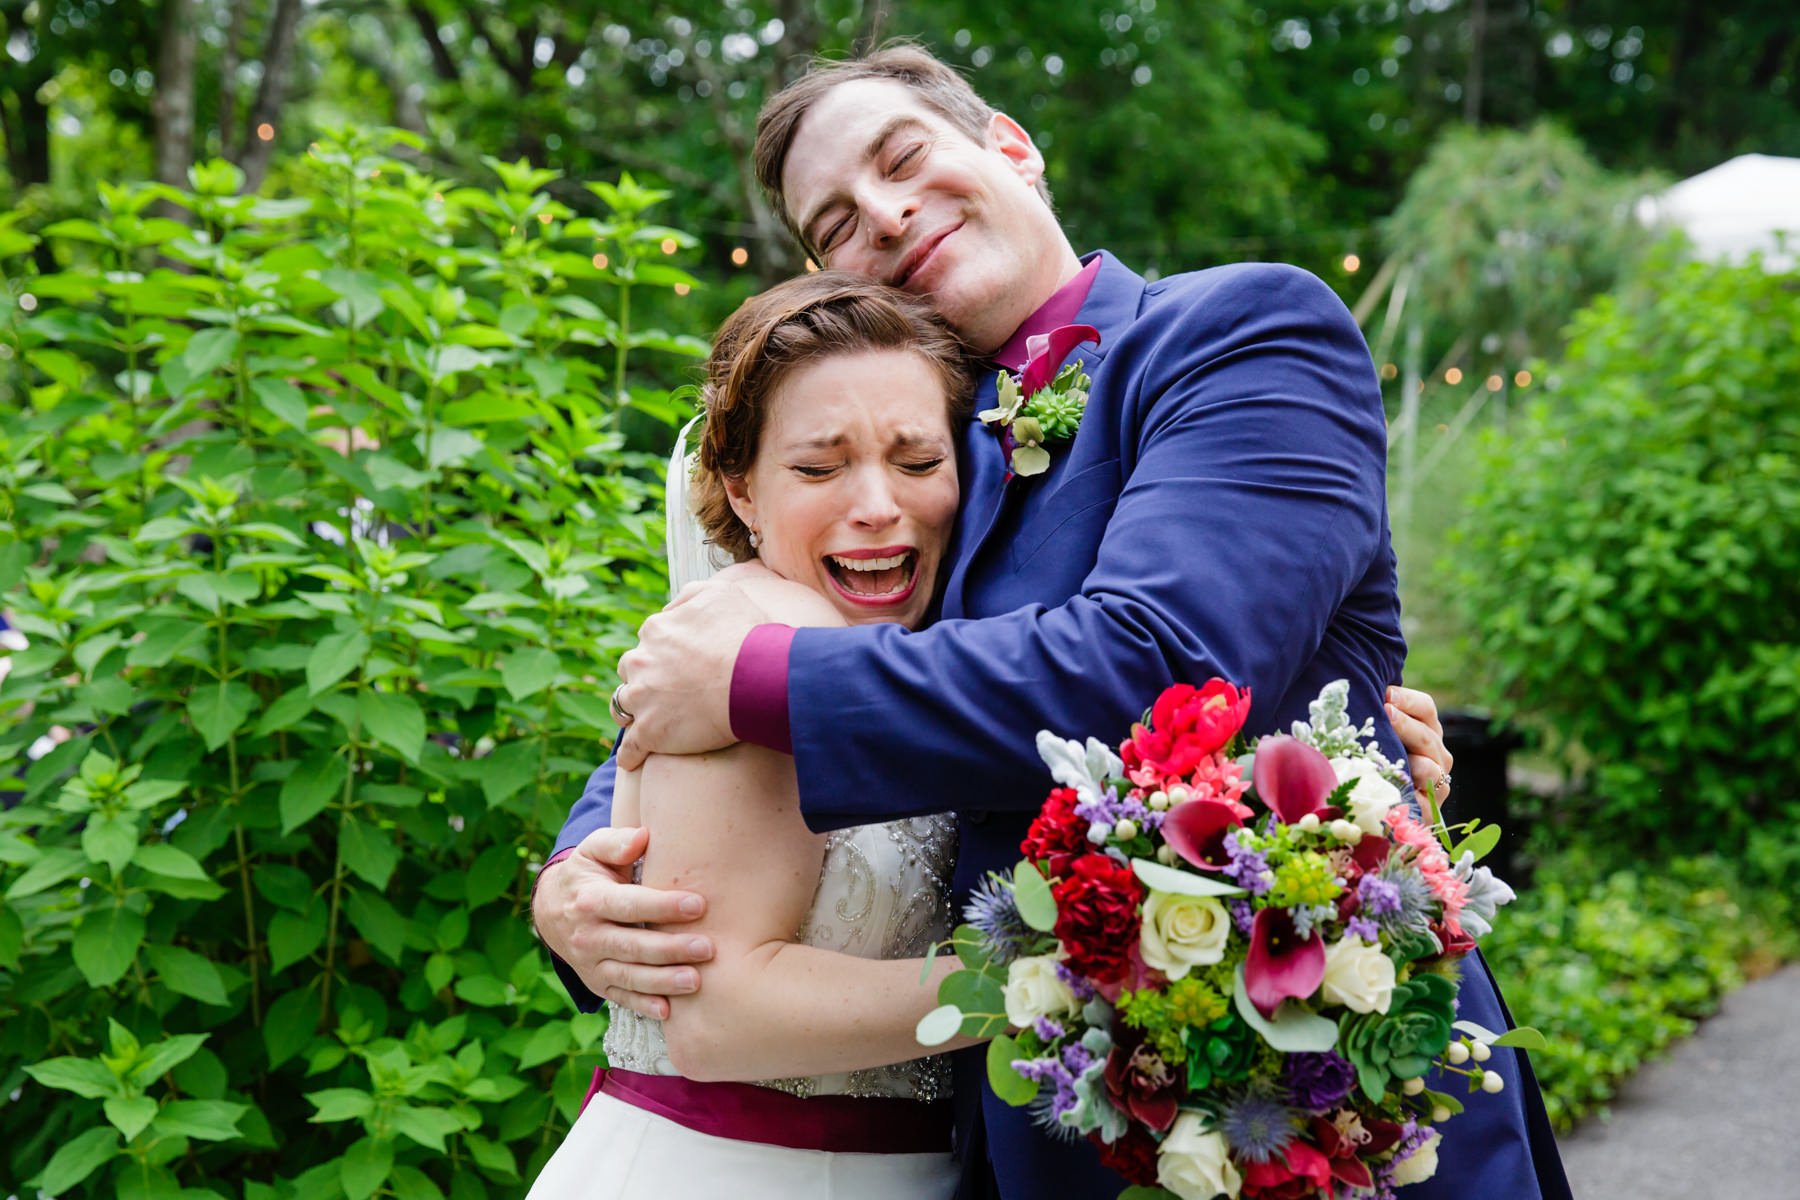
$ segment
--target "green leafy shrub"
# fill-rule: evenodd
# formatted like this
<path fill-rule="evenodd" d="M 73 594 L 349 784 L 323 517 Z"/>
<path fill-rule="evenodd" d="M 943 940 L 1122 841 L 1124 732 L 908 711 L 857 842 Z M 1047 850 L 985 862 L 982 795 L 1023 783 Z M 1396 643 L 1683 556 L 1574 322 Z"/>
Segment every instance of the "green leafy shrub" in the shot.
<path fill-rule="evenodd" d="M 628 409 L 657 429 L 680 408 L 667 392 L 630 382 L 641 348 L 674 365 L 705 349 L 697 339 L 628 325 L 629 300 L 692 282 L 664 256 L 692 239 L 644 219 L 659 192 L 595 183 L 586 217 L 543 191 L 555 173 L 495 162 L 497 189 L 451 188 L 398 160 L 386 133 L 314 146 L 287 200 L 243 196 L 229 164 L 196 168 L 192 193 L 102 185 L 102 214 L 43 231 L 86 247 L 88 266 L 12 283 L 36 298 L 5 330 L 14 399 L 0 416 L 0 597 L 29 639 L 0 695 L 0 761 L 22 771 L 18 801 L 0 814 L 0 1109 L 0 1178 L 64 1196 L 437 1198 L 518 1195 L 559 1140 L 597 1062 L 603 1016 L 574 1016 L 527 924 L 530 883 L 583 779 L 613 735 L 604 696 L 613 660 L 664 595 L 656 455 L 628 448 L 618 428 Z M 148 209 L 160 197 L 193 213 L 192 228 Z"/>
<path fill-rule="evenodd" d="M 1583 827 L 1674 851 L 1738 846 L 1755 826 L 1800 818 L 1800 524 L 1800 279 L 1757 269 L 1677 263 L 1664 251 L 1630 290 L 1602 297 L 1575 319 L 1565 359 L 1548 370 L 1547 390 L 1511 429 L 1491 437 L 1465 519 L 1453 535 L 1450 584 L 1490 698 L 1504 713 L 1534 724 L 1591 769 L 1592 807 L 1582 814 Z"/>
<path fill-rule="evenodd" d="M 1793 911 L 1784 894 L 1745 886 L 1733 862 L 1714 856 L 1620 863 L 1620 856 L 1589 844 L 1562 845 L 1537 871 L 1532 885 L 1504 913 L 1482 946 L 1513 1011 L 1546 1033 L 1550 1046 L 1531 1056 L 1551 1119 L 1561 1129 L 1605 1106 L 1623 1080 L 1685 1034 L 1752 970 L 1794 953 Z"/>

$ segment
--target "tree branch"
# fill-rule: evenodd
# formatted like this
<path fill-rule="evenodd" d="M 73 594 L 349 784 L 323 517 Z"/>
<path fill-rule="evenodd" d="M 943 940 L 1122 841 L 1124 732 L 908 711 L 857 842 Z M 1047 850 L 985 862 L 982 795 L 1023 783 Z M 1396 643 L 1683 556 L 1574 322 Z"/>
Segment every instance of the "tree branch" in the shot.
<path fill-rule="evenodd" d="M 449 52 L 440 35 L 436 15 L 418 0 L 408 0 L 407 10 L 416 23 L 429 51 L 435 72 L 441 81 L 452 83 L 460 83 L 461 75 L 457 62 Z"/>

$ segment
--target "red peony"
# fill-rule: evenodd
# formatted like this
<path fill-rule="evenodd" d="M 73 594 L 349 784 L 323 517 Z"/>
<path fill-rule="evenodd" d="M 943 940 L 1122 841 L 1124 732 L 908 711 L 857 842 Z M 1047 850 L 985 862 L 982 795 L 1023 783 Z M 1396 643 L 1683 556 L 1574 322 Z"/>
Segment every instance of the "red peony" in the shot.
<path fill-rule="evenodd" d="M 1068 876 L 1052 887 L 1058 913 L 1054 931 L 1067 953 L 1067 966 L 1073 971 L 1099 983 L 1113 983 L 1123 978 L 1130 968 L 1130 953 L 1138 942 L 1140 927 L 1139 907 L 1145 891 L 1130 867 L 1102 854 L 1088 854 L 1074 860 Z"/>
<path fill-rule="evenodd" d="M 1330 1160 L 1317 1147 L 1296 1138 L 1286 1148 L 1283 1160 L 1244 1164 L 1241 1195 L 1248 1200 L 1303 1200 L 1316 1194 L 1328 1195 L 1332 1179 Z"/>
<path fill-rule="evenodd" d="M 1158 1144 L 1141 1126 L 1131 1125 L 1121 1138 L 1110 1144 L 1102 1142 L 1097 1133 L 1089 1135 L 1089 1139 L 1097 1147 L 1102 1164 L 1136 1186 L 1153 1186 L 1157 1185 L 1157 1166 Z"/>
<path fill-rule="evenodd" d="M 1249 688 L 1242 691 L 1216 677 L 1199 690 L 1185 684 L 1175 684 L 1163 692 L 1152 708 L 1152 726 L 1133 725 L 1131 738 L 1121 748 L 1121 755 L 1127 768 L 1149 765 L 1166 777 L 1177 778 L 1188 776 L 1205 758 L 1223 748 L 1242 727 L 1249 713 L 1251 698 Z"/>
<path fill-rule="evenodd" d="M 1079 795 L 1072 788 L 1056 788 L 1050 794 L 1038 816 L 1032 823 L 1021 848 L 1023 855 L 1032 862 L 1046 861 L 1051 878 L 1060 877 L 1067 873 L 1070 862 L 1090 848 L 1086 835 L 1087 823 L 1074 812 Z"/>

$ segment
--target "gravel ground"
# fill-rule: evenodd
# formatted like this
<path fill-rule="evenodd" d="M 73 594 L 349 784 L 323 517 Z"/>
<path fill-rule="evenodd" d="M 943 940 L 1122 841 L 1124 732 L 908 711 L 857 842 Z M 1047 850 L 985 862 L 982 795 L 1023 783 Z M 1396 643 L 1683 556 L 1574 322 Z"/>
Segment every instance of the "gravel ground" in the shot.
<path fill-rule="evenodd" d="M 1800 964 L 1751 983 L 1724 999 L 1721 1010 L 1662 1060 L 1639 1072 L 1622 1090 L 1609 1119 L 1587 1121 L 1559 1141 L 1575 1200 L 1800 1200 Z"/>

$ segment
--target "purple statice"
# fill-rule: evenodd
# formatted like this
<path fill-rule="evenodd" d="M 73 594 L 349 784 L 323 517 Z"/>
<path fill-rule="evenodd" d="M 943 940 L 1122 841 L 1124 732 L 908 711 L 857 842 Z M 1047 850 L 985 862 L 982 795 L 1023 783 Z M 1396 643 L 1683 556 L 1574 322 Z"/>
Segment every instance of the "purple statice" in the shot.
<path fill-rule="evenodd" d="M 1039 1038 L 1047 1043 L 1053 1042 L 1057 1039 L 1065 1036 L 1066 1031 L 1061 1024 L 1046 1016 L 1040 1016 L 1035 1019 L 1032 1028 Z"/>
<path fill-rule="evenodd" d="M 1346 923 L 1346 936 L 1356 937 L 1367 943 L 1376 943 L 1379 939 L 1379 927 L 1375 921 L 1360 915 L 1349 919 Z"/>
<path fill-rule="evenodd" d="M 1298 1052 L 1287 1055 L 1283 1070 L 1282 1083 L 1295 1106 L 1303 1110 L 1322 1112 L 1336 1106 L 1348 1096 L 1356 1081 L 1356 1070 L 1350 1062 L 1333 1051 L 1320 1052 Z"/>
<path fill-rule="evenodd" d="M 1228 901 L 1228 906 L 1235 926 L 1240 933 L 1247 936 L 1252 933 L 1255 911 L 1249 901 L 1241 898 L 1233 898 Z"/>
<path fill-rule="evenodd" d="M 1361 878 L 1358 888 L 1362 911 L 1372 918 L 1397 912 L 1401 903 L 1399 888 L 1393 883 L 1376 875 L 1365 875 Z"/>
<path fill-rule="evenodd" d="M 973 891 L 964 909 L 964 920 L 978 932 L 992 950 L 994 964 L 1003 966 L 1022 956 L 1030 944 L 1040 936 L 1022 919 L 1011 883 L 995 873 L 989 873 Z"/>
<path fill-rule="evenodd" d="M 1253 1087 L 1226 1096 L 1217 1118 L 1216 1126 L 1239 1160 L 1256 1163 L 1266 1163 L 1282 1156 L 1299 1131 L 1301 1116 L 1265 1087 Z"/>
<path fill-rule="evenodd" d="M 1225 835 L 1223 845 L 1231 862 L 1222 871 L 1227 878 L 1253 896 L 1260 896 L 1269 891 L 1274 880 L 1264 852 L 1240 846 L 1238 830 Z"/>
<path fill-rule="evenodd" d="M 1123 819 L 1130 818 L 1142 828 L 1146 827 L 1151 811 L 1140 799 L 1130 794 L 1120 796 L 1110 787 L 1081 789 L 1081 797 L 1074 806 L 1074 813 L 1092 825 L 1104 825 L 1109 829 Z"/>
<path fill-rule="evenodd" d="M 1057 978 L 1070 988 L 1076 999 L 1084 1003 L 1098 995 L 1096 988 L 1087 980 L 1072 970 L 1064 963 L 1059 962 L 1055 969 Z"/>

